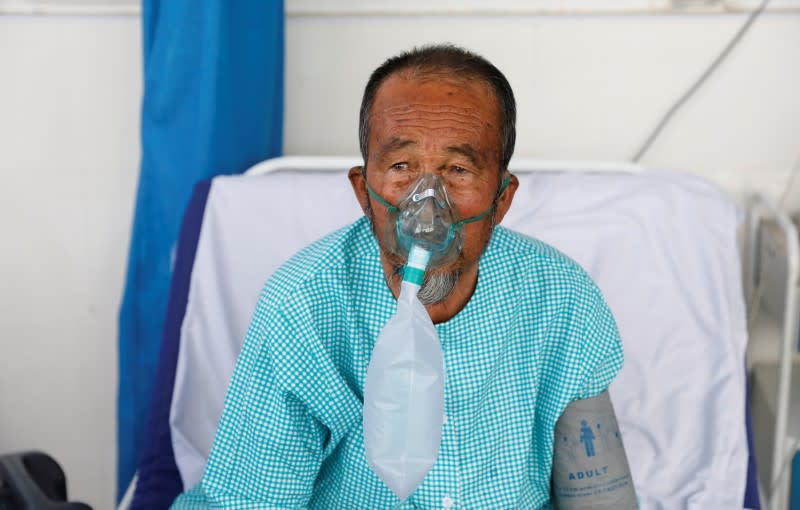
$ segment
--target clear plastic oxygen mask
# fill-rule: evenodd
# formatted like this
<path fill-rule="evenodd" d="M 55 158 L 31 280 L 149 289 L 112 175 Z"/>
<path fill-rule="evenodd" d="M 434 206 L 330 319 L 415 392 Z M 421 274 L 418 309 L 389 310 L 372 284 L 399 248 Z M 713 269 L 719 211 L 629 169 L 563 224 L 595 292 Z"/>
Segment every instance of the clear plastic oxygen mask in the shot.
<path fill-rule="evenodd" d="M 406 258 L 410 252 L 411 246 L 415 245 L 429 252 L 430 256 L 429 266 L 433 267 L 448 264 L 457 258 L 463 246 L 463 240 L 458 217 L 440 178 L 433 174 L 423 174 L 402 198 L 395 211 L 389 211 L 390 217 L 386 224 L 385 238 L 389 241 L 388 249 L 397 255 Z"/>
<path fill-rule="evenodd" d="M 411 247 L 416 246 L 427 251 L 431 255 L 427 267 L 431 269 L 446 265 L 457 259 L 463 248 L 463 236 L 462 227 L 466 224 L 482 220 L 494 210 L 497 200 L 510 182 L 510 176 L 504 179 L 491 206 L 479 214 L 462 220 L 452 204 L 441 178 L 437 174 L 424 173 L 409 188 L 397 205 L 392 204 L 376 192 L 367 184 L 367 189 L 371 197 L 387 208 L 388 217 L 384 229 L 384 248 L 394 255 L 404 259 L 408 259 Z"/>

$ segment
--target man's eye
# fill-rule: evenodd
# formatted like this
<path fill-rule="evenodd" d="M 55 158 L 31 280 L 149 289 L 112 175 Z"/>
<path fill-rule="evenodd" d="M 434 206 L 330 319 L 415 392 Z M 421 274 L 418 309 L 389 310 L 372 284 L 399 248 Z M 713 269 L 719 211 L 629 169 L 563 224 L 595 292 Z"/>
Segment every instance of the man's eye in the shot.
<path fill-rule="evenodd" d="M 408 168 L 408 163 L 404 162 L 400 162 L 392 165 L 390 168 L 394 170 L 407 170 Z"/>
<path fill-rule="evenodd" d="M 451 168 L 451 172 L 457 175 L 464 175 L 468 173 L 470 171 L 463 167 L 459 166 L 454 166 Z"/>

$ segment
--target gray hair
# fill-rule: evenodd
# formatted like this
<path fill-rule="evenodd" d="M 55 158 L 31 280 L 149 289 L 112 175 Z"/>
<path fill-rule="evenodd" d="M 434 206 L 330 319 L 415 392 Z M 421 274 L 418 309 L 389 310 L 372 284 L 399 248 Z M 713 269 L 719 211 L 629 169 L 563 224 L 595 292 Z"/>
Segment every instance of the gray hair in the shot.
<path fill-rule="evenodd" d="M 442 44 L 415 48 L 388 59 L 372 73 L 366 85 L 360 109 L 359 130 L 360 151 L 366 166 L 368 155 L 368 149 L 370 111 L 379 87 L 389 76 L 402 71 L 411 71 L 423 75 L 432 75 L 447 72 L 460 79 L 470 80 L 475 79 L 480 80 L 489 85 L 495 94 L 500 111 L 501 119 L 500 143 L 501 149 L 501 172 L 507 168 L 514 150 L 516 133 L 516 105 L 512 89 L 504 75 L 492 64 L 481 56 L 451 44 Z"/>
<path fill-rule="evenodd" d="M 417 294 L 418 298 L 423 305 L 435 304 L 444 301 L 450 294 L 453 290 L 461 274 L 461 270 L 456 270 L 444 273 L 427 273 L 420 289 Z"/>

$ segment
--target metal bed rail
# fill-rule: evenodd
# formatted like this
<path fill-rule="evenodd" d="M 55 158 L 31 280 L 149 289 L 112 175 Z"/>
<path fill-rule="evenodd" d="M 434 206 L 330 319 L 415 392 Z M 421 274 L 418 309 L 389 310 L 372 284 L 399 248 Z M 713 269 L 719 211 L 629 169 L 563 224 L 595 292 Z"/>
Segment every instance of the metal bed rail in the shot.
<path fill-rule="evenodd" d="M 800 319 L 800 240 L 796 227 L 788 216 L 762 195 L 754 195 L 749 202 L 746 241 L 745 289 L 748 300 L 748 310 L 759 309 L 764 283 L 760 276 L 763 272 L 759 253 L 764 220 L 772 220 L 782 232 L 785 249 L 786 279 L 783 291 L 783 309 L 780 315 L 781 321 L 777 361 L 778 374 L 773 445 L 770 459 L 762 459 L 771 463 L 769 486 L 764 488 L 770 510 L 782 510 L 787 508 L 789 495 L 789 469 L 796 446 L 789 438 L 789 419 L 791 411 L 791 390 L 793 363 L 798 351 L 798 323 Z"/>

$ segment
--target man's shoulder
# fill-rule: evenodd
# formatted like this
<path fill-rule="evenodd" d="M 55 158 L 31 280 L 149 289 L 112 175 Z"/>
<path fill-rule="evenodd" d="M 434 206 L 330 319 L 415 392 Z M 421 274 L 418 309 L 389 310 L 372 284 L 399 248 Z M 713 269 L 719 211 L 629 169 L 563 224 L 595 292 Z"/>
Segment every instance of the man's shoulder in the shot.
<path fill-rule="evenodd" d="M 545 280 L 554 283 L 594 287 L 594 283 L 584 268 L 576 261 L 550 244 L 522 233 L 503 227 L 498 227 L 492 240 L 495 257 L 501 264 L 513 265 L 522 269 L 527 278 L 539 281 Z"/>
<path fill-rule="evenodd" d="M 333 278 L 340 278 L 348 269 L 352 262 L 360 257 L 366 257 L 373 248 L 373 243 L 369 222 L 365 216 L 335 231 L 308 245 L 293 255 L 274 272 L 266 282 L 263 293 L 277 299 L 287 299 L 299 290 Z"/>
<path fill-rule="evenodd" d="M 529 325 L 545 320 L 548 324 L 547 332 L 536 349 L 543 354 L 543 362 L 559 369 L 541 369 L 551 375 L 542 380 L 552 398 L 557 399 L 551 408 L 558 411 L 551 415 L 554 424 L 569 399 L 592 397 L 607 387 L 622 365 L 623 357 L 618 330 L 612 313 L 600 289 L 586 271 L 576 261 L 549 244 L 517 232 L 503 229 L 498 237 L 503 257 L 519 266 L 521 275 L 518 295 L 522 300 L 520 304 L 521 316 L 530 319 Z M 505 281 L 510 285 L 515 282 Z"/>

